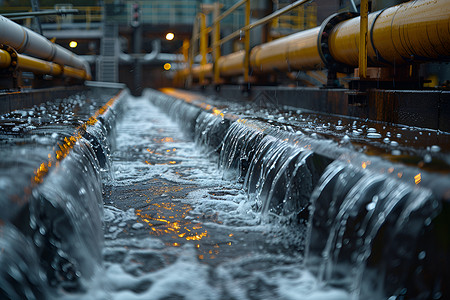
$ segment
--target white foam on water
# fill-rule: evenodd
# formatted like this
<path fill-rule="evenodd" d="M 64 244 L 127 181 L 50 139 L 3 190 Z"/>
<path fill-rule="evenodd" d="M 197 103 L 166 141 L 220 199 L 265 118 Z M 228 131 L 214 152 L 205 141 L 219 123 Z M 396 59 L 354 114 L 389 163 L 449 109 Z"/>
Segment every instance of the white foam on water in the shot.
<path fill-rule="evenodd" d="M 146 225 L 136 222 L 137 215 L 133 209 L 121 210 L 111 205 L 105 205 L 104 220 L 110 224 L 106 237 L 104 252 L 105 260 L 103 268 L 99 270 L 92 280 L 86 283 L 86 293 L 74 295 L 67 295 L 62 299 L 110 299 L 119 300 L 142 299 L 281 299 L 337 300 L 350 298 L 346 292 L 325 287 L 308 271 L 303 268 L 300 255 L 274 254 L 246 254 L 227 259 L 217 265 L 208 264 L 200 259 L 194 243 L 185 243 L 180 247 L 170 247 L 157 236 L 117 238 L 125 229 L 127 224 L 131 224 L 130 230 L 134 232 Z M 275 223 L 263 223 L 259 213 L 255 211 L 254 205 L 242 190 L 242 184 L 224 180 L 222 172 L 218 170 L 217 163 L 209 159 L 199 151 L 193 142 L 187 141 L 174 122 L 154 108 L 147 99 L 138 98 L 128 102 L 129 111 L 117 128 L 117 149 L 113 156 L 113 164 L 114 180 L 107 183 L 116 186 L 127 186 L 158 178 L 182 185 L 196 186 L 196 189 L 188 193 L 186 197 L 172 200 L 188 204 L 193 208 L 186 217 L 194 219 L 200 215 L 218 215 L 216 220 L 204 220 L 201 224 L 227 232 L 265 232 L 268 239 L 275 243 L 286 242 L 286 248 L 297 239 L 294 234 L 286 238 L 290 234 L 285 227 Z M 170 137 L 162 143 L 157 143 L 158 149 L 150 149 L 155 153 L 150 153 L 147 148 L 156 143 L 146 133 L 151 132 L 158 133 L 161 138 Z M 123 158 L 131 151 L 142 160 L 131 163 Z M 157 154 L 176 147 L 176 151 Z M 164 163 L 169 159 L 177 163 Z"/>
<path fill-rule="evenodd" d="M 109 232 L 105 234 L 105 238 L 115 239 L 122 231 L 123 233 L 124 228 L 128 222 L 135 221 L 137 217 L 133 208 L 128 209 L 127 211 L 123 211 L 110 205 L 104 205 L 104 221 L 114 224 L 109 227 Z"/>

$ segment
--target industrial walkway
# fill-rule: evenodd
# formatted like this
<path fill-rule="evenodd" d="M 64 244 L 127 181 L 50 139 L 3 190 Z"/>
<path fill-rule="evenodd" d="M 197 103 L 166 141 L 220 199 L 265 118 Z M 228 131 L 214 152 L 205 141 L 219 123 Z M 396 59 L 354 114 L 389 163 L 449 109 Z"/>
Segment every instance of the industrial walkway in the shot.
<path fill-rule="evenodd" d="M 291 232 L 284 226 L 263 224 L 242 191 L 241 184 L 223 180 L 214 157 L 208 157 L 207 152 L 185 137 L 176 123 L 153 107 L 148 98 L 129 99 L 128 108 L 117 128 L 117 144 L 112 156 L 112 180 L 107 181 L 104 188 L 105 220 L 105 237 L 104 270 L 87 294 L 98 298 L 129 299 L 309 299 L 309 295 L 315 299 L 346 299 L 348 295 L 339 291 L 323 291 L 315 278 L 302 268 L 301 249 L 297 249 L 299 233 Z"/>

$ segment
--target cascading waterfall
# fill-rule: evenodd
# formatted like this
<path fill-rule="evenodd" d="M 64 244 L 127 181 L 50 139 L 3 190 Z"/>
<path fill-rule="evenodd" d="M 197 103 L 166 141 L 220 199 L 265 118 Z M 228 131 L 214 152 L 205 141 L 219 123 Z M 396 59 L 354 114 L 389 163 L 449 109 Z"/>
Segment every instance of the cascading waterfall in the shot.
<path fill-rule="evenodd" d="M 288 216 L 295 219 L 299 214 L 305 214 L 310 194 L 323 170 L 330 160 L 310 150 L 312 144 L 305 144 L 309 140 L 302 141 L 297 134 L 278 129 L 271 128 L 259 121 L 246 120 L 245 122 L 236 122 L 231 125 L 223 142 L 219 163 L 225 170 L 236 169 L 244 179 L 244 184 L 250 198 L 255 201 L 263 216 L 269 214 Z"/>
<path fill-rule="evenodd" d="M 224 171 L 224 176 L 242 181 L 250 199 L 262 216 L 263 221 L 271 221 L 272 217 L 293 223 L 306 224 L 304 244 L 305 254 L 304 265 L 324 283 L 348 290 L 354 299 L 379 299 L 393 297 L 404 297 L 414 299 L 442 299 L 449 295 L 444 283 L 449 281 L 449 248 L 447 244 L 449 231 L 448 220 L 444 219 L 448 212 L 448 177 L 430 174 L 418 169 L 403 166 L 355 152 L 331 140 L 315 139 L 284 126 L 269 125 L 263 121 L 220 116 L 208 109 L 201 111 L 199 102 L 192 101 L 186 102 L 167 95 L 147 91 L 147 95 L 170 115 L 176 118 L 182 126 L 194 130 L 194 137 L 199 144 L 206 144 L 219 151 L 219 164 Z"/>
<path fill-rule="evenodd" d="M 0 126 L 18 123 L 11 131 L 2 131 L 3 142 L 0 150 L 8 154 L 0 163 L 8 174 L 0 174 L 0 189 L 3 195 L 0 202 L 0 206 L 8 209 L 2 215 L 2 225 L 0 229 L 0 244 L 5 253 L 0 258 L 0 299 L 46 299 L 57 295 L 62 291 L 69 292 L 82 290 L 84 280 L 89 279 L 100 265 L 102 256 L 103 239 L 102 216 L 103 209 L 102 194 L 102 173 L 109 168 L 110 142 L 116 117 L 121 112 L 123 99 L 128 94 L 124 92 L 112 98 L 119 90 L 99 91 L 93 89 L 85 95 L 76 95 L 70 98 L 52 102 L 3 117 Z M 2 175 L 14 176 L 15 171 L 19 175 L 14 183 L 14 194 L 3 193 L 3 189 L 8 189 L 8 179 Z M 28 119 L 26 127 L 19 127 L 23 118 Z M 9 132 L 15 132 L 14 128 L 19 128 L 16 135 L 8 137 Z M 21 154 L 13 157 L 14 152 Z"/>
<path fill-rule="evenodd" d="M 398 179 L 398 173 L 406 177 L 404 170 L 394 172 L 392 167 L 386 168 L 385 163 L 371 160 L 370 170 L 357 167 L 343 160 L 335 160 L 327 169 L 311 197 L 309 243 L 306 262 L 311 268 L 319 260 L 320 268 L 317 272 L 319 277 L 326 282 L 345 288 L 353 293 L 354 299 L 377 299 L 405 294 L 408 298 L 419 295 L 410 284 L 427 284 L 420 278 L 431 274 L 423 274 L 424 270 L 420 265 L 427 252 L 419 242 L 421 235 L 431 230 L 431 223 L 441 210 L 441 203 L 429 189 L 414 186 Z M 426 298 L 431 298 L 440 293 L 439 288 L 427 290 L 428 295 L 421 295 Z M 442 278 L 435 278 L 437 283 Z"/>

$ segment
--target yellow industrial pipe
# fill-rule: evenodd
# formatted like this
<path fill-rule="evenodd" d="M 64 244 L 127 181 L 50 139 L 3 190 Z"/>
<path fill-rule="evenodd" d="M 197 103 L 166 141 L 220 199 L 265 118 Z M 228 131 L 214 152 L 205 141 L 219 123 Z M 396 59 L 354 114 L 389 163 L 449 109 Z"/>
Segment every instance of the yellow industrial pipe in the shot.
<path fill-rule="evenodd" d="M 20 70 L 32 72 L 36 74 L 56 76 L 61 76 L 83 80 L 90 80 L 91 78 L 90 74 L 83 69 L 79 69 L 67 66 L 62 66 L 58 64 L 39 59 L 21 54 L 17 54 L 17 62 L 16 67 Z M 8 51 L 0 49 L 0 68 L 5 69 L 10 67 L 13 60 L 12 61 L 11 55 Z"/>
<path fill-rule="evenodd" d="M 209 64 L 201 65 L 197 66 L 192 68 L 192 73 L 195 79 L 196 78 L 201 78 L 203 75 L 203 78 L 210 78 L 210 80 L 213 76 L 213 66 L 211 63 L 207 63 Z"/>
<path fill-rule="evenodd" d="M 78 69 L 83 69 L 90 75 L 90 69 L 88 64 L 85 60 L 66 49 L 58 45 L 53 43 L 43 36 L 12 21 L 0 15 L 0 43 L 12 47 L 19 53 L 23 53 L 27 55 L 35 57 L 42 60 L 49 61 L 62 65 L 66 65 Z"/>
<path fill-rule="evenodd" d="M 67 77 L 74 78 L 82 80 L 90 80 L 91 78 L 90 74 L 87 73 L 86 70 L 82 69 L 77 69 L 72 67 L 66 66 L 64 66 L 63 71 L 63 76 Z"/>
<path fill-rule="evenodd" d="M 450 56 L 450 0 L 418 0 L 401 4 L 369 15 L 369 26 L 368 51 L 369 65 L 378 66 L 388 63 L 397 65 L 406 64 L 412 61 L 418 62 L 426 60 L 437 60 L 441 58 Z M 337 61 L 353 67 L 358 65 L 359 29 L 360 18 L 358 17 L 343 22 L 335 26 L 331 32 L 329 39 L 329 47 L 331 55 Z"/>
<path fill-rule="evenodd" d="M 219 72 L 222 77 L 226 77 L 237 76 L 243 74 L 244 70 L 244 65 L 245 51 L 241 50 L 234 53 L 224 56 L 222 56 L 218 59 L 218 63 L 216 67 L 219 69 Z"/>
<path fill-rule="evenodd" d="M 450 55 L 450 0 L 415 0 L 380 11 L 369 14 L 368 19 L 369 28 L 368 37 L 368 66 L 377 66 L 389 64 L 396 65 L 408 64 L 412 62 L 418 62 L 448 59 Z M 277 71 L 304 70 L 310 70 L 343 65 L 350 67 L 358 67 L 358 62 L 360 31 L 360 17 L 350 19 L 351 13 L 334 15 L 327 19 L 321 26 L 307 30 L 254 47 L 250 53 L 250 65 L 253 74 L 262 74 Z M 229 77 L 243 75 L 245 52 L 242 50 L 219 58 L 215 66 L 222 77 Z M 192 77 L 197 78 L 198 72 L 194 72 Z"/>
<path fill-rule="evenodd" d="M 250 55 L 250 64 L 254 74 L 273 72 L 279 70 L 287 71 L 288 70 L 303 70 L 316 69 L 324 67 L 324 64 L 319 54 L 317 43 L 320 27 L 315 28 L 299 32 L 283 38 L 275 40 L 272 42 L 260 45 L 253 48 Z"/>
<path fill-rule="evenodd" d="M 7 51 L 3 50 L 0 50 L 0 67 L 1 69 L 8 68 L 11 64 L 11 59 L 10 55 Z"/>
<path fill-rule="evenodd" d="M 17 62 L 17 67 L 21 70 L 32 72 L 36 74 L 44 74 L 48 75 L 57 76 L 61 75 L 63 70 L 61 66 L 50 62 L 23 55 L 18 55 Z"/>

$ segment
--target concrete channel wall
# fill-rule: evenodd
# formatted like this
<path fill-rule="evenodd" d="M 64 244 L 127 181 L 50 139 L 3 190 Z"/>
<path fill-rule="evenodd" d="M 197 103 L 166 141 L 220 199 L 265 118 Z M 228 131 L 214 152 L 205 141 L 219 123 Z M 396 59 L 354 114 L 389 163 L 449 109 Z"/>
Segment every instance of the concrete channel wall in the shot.
<path fill-rule="evenodd" d="M 448 293 L 440 282 L 448 281 L 449 251 L 447 247 L 450 225 L 447 217 L 450 211 L 450 180 L 448 176 L 423 170 L 354 151 L 331 140 L 317 139 L 293 132 L 284 126 L 246 118 L 228 112 L 227 108 L 215 105 L 213 100 L 189 92 L 165 90 L 166 95 L 148 89 L 143 95 L 175 119 L 201 146 L 206 146 L 219 154 L 219 165 L 226 171 L 234 171 L 232 178 L 242 181 L 249 197 L 256 197 L 257 210 L 270 217 L 276 215 L 289 222 L 308 223 L 309 232 L 305 239 L 305 264 L 316 259 L 325 259 L 322 255 L 333 258 L 326 266 L 334 266 L 323 279 L 332 281 L 340 278 L 336 270 L 352 266 L 356 269 L 360 268 L 359 256 L 363 260 L 365 266 L 356 281 L 368 280 L 370 274 L 377 274 L 385 296 L 401 294 L 400 290 L 407 291 L 405 296 L 413 298 L 422 293 Z M 345 245 L 332 237 L 337 229 L 345 237 Z M 352 284 L 343 288 L 351 290 Z M 417 287 L 417 282 L 424 286 Z M 428 258 L 422 257 L 425 252 Z"/>
<path fill-rule="evenodd" d="M 55 288 L 69 291 L 80 289 L 82 280 L 91 277 L 102 260 L 103 237 L 102 218 L 103 211 L 102 190 L 102 173 L 107 173 L 109 162 L 110 140 L 113 140 L 114 127 L 122 109 L 125 98 L 129 95 L 127 90 L 86 87 L 72 89 L 61 89 L 16 93 L 21 110 L 15 112 L 11 111 L 3 115 L 1 136 L 2 142 L 0 149 L 2 155 L 0 180 L 16 193 L 10 195 L 2 190 L 0 205 L 1 210 L 0 243 L 5 252 L 0 258 L 0 298 L 11 299 L 48 299 Z M 76 112 L 65 109 L 64 103 L 88 104 L 87 112 L 95 109 L 95 113 L 72 119 Z M 52 106 L 59 115 L 52 122 L 50 113 L 45 114 Z M 19 120 L 10 131 L 4 129 L 14 120 Z M 23 126 L 22 118 L 28 118 L 29 125 Z M 97 99 L 101 95 L 111 95 L 111 98 Z M 14 94 L 7 97 L 14 103 Z M 41 103 L 48 103 L 48 107 L 36 105 Z"/>

